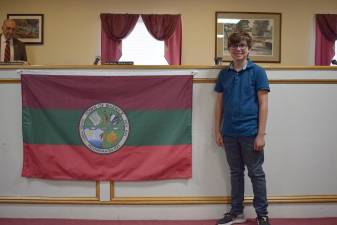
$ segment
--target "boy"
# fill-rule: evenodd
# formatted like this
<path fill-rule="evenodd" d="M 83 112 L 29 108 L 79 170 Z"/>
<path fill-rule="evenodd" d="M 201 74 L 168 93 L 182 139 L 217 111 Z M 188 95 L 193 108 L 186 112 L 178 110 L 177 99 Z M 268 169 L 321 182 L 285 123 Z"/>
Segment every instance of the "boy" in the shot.
<path fill-rule="evenodd" d="M 252 46 L 252 38 L 248 33 L 242 32 L 235 32 L 230 35 L 228 41 L 228 48 L 233 60 L 228 68 L 223 69 L 220 73 L 214 90 L 217 92 L 215 114 L 215 136 L 217 145 L 224 146 L 229 166 L 231 177 L 231 210 L 227 213 L 216 223 L 219 225 L 227 225 L 246 222 L 243 215 L 244 187 L 244 168 L 247 167 L 249 176 L 253 186 L 254 198 L 253 202 L 257 215 L 257 221 L 258 225 L 269 225 L 267 206 L 268 206 L 267 199 L 265 174 L 262 167 L 264 159 L 264 154 L 263 150 L 265 143 L 265 134 L 267 118 L 269 84 L 265 70 L 258 66 L 248 59 L 249 52 Z"/>

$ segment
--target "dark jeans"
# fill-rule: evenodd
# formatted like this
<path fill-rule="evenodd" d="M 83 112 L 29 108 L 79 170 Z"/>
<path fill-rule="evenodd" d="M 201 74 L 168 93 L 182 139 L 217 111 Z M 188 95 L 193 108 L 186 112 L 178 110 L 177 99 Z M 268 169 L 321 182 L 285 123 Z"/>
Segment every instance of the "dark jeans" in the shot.
<path fill-rule="evenodd" d="M 244 198 L 244 171 L 246 166 L 248 170 L 248 175 L 250 178 L 252 183 L 254 196 L 253 202 L 256 212 L 258 216 L 264 216 L 268 214 L 267 210 L 268 202 L 267 204 L 266 185 L 265 174 L 263 170 L 262 165 L 264 161 L 264 151 L 254 151 L 254 145 L 255 137 L 230 137 L 226 136 L 223 137 L 225 149 L 226 154 L 228 163 L 230 168 L 231 180 L 231 190 L 232 206 L 231 213 L 238 215 L 242 213 L 244 208 L 243 204 Z"/>

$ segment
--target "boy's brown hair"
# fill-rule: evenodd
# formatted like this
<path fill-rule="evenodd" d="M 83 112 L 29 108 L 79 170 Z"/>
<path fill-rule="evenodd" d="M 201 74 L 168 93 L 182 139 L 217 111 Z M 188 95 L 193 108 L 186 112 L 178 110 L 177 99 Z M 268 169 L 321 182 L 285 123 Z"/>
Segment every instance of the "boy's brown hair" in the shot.
<path fill-rule="evenodd" d="M 241 41 L 245 41 L 246 42 L 249 49 L 251 49 L 252 45 L 252 37 L 246 32 L 235 32 L 231 34 L 230 35 L 228 39 L 228 48 L 230 48 L 230 46 L 239 44 Z"/>

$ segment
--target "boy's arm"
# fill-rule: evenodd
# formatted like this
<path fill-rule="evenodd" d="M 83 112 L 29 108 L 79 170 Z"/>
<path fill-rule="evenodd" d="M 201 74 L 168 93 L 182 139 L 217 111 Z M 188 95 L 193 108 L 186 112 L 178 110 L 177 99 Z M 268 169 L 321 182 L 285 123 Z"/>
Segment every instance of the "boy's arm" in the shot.
<path fill-rule="evenodd" d="M 262 151 L 265 144 L 264 136 L 266 135 L 267 113 L 268 115 L 268 91 L 264 90 L 259 90 L 257 94 L 258 98 L 259 110 L 259 116 L 258 133 L 255 140 L 255 144 L 254 149 L 257 151 Z"/>
<path fill-rule="evenodd" d="M 215 113 L 215 136 L 216 142 L 218 146 L 223 146 L 223 140 L 221 132 L 221 126 L 223 114 L 223 92 L 218 92 L 216 96 Z"/>

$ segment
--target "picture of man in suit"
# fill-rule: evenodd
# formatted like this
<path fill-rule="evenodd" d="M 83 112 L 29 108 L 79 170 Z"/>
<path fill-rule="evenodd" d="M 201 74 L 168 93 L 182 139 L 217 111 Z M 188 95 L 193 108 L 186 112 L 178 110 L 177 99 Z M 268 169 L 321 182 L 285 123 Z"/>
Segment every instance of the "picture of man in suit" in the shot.
<path fill-rule="evenodd" d="M 15 37 L 16 26 L 16 22 L 14 20 L 10 19 L 6 19 L 3 23 L 2 28 L 2 34 L 0 34 L 0 53 L 1 51 L 0 57 L 0 61 L 3 62 L 23 61 L 27 62 L 26 50 L 25 45 Z"/>

